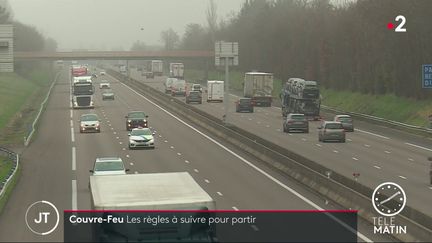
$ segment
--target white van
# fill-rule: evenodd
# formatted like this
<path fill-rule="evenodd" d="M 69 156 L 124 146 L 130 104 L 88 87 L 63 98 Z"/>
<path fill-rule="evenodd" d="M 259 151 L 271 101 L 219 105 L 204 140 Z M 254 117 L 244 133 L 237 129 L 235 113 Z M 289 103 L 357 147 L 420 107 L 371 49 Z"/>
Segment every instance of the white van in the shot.
<path fill-rule="evenodd" d="M 171 92 L 172 96 L 178 95 L 185 96 L 186 96 L 186 81 L 181 79 L 174 79 L 171 85 Z"/>
<path fill-rule="evenodd" d="M 165 93 L 171 93 L 171 87 L 173 82 L 177 80 L 177 78 L 167 78 L 165 84 Z"/>
<path fill-rule="evenodd" d="M 224 96 L 224 81 L 218 81 L 214 80 L 212 81 L 207 81 L 207 102 L 212 102 L 214 101 L 223 102 Z"/>

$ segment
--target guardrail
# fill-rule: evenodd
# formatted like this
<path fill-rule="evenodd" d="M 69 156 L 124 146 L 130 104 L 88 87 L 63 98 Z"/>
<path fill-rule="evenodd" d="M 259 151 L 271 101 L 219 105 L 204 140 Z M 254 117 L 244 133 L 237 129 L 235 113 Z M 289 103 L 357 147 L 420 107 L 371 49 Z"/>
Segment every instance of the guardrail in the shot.
<path fill-rule="evenodd" d="M 407 124 L 391 120 L 378 117 L 370 115 L 360 113 L 350 112 L 345 111 L 322 105 L 321 104 L 321 108 L 324 110 L 331 111 L 329 112 L 341 114 L 346 114 L 350 115 L 355 118 L 359 118 L 368 122 L 374 123 L 380 125 L 385 125 L 386 127 L 390 127 L 410 132 L 414 132 L 414 133 L 423 135 L 430 136 L 432 135 L 432 129 L 424 127 Z"/>
<path fill-rule="evenodd" d="M 6 179 L 5 179 L 2 181 L 0 181 L 0 198 L 2 197 L 6 190 L 10 182 L 16 173 L 17 169 L 18 171 L 19 161 L 19 155 L 14 152 L 9 150 L 5 148 L 0 147 L 0 153 L 4 155 L 13 162 L 12 170 L 8 173 Z"/>
<path fill-rule="evenodd" d="M 322 196 L 333 201 L 346 208 L 358 210 L 358 215 L 373 224 L 373 217 L 377 216 L 373 208 L 371 201 L 372 189 L 363 185 L 352 179 L 335 172 L 330 169 L 323 166 L 296 153 L 246 131 L 236 126 L 224 124 L 222 120 L 202 111 L 179 100 L 171 97 L 149 86 L 110 70 L 108 73 L 128 85 L 136 91 L 155 101 L 160 105 L 182 118 L 207 131 L 214 136 L 250 154 L 259 160 L 268 164 L 277 170 L 308 187 Z M 403 212 L 395 217 L 398 223 L 405 225 L 410 229 L 406 235 L 398 234 L 392 235 L 402 241 L 429 241 L 432 237 L 432 218 L 425 214 L 411 207 L 406 206 Z"/>
<path fill-rule="evenodd" d="M 58 72 L 55 77 L 54 81 L 52 82 L 47 94 L 45 98 L 42 103 L 41 102 L 40 108 L 36 117 L 32 124 L 31 129 L 28 136 L 24 137 L 24 145 L 27 146 L 28 146 L 34 133 L 36 129 L 35 128 L 41 114 L 50 95 L 53 87 L 57 81 L 58 78 L 61 73 L 62 72 Z"/>

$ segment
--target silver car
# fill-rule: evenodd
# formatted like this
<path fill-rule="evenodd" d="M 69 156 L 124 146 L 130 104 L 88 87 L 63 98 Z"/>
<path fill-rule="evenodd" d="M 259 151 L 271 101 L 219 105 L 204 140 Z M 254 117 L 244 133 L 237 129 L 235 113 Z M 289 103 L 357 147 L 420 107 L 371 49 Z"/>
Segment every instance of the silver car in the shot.
<path fill-rule="evenodd" d="M 319 130 L 318 135 L 318 139 L 320 142 L 331 141 L 335 141 L 344 142 L 346 141 L 345 130 L 343 127 L 341 122 L 328 121 L 324 121 L 318 128 Z"/>
<path fill-rule="evenodd" d="M 343 127 L 345 130 L 346 131 L 353 132 L 354 130 L 353 120 L 352 120 L 351 116 L 347 115 L 337 115 L 334 117 L 334 121 L 341 122 Z"/>
<path fill-rule="evenodd" d="M 80 123 L 80 133 L 89 132 L 95 132 L 100 133 L 100 120 L 96 114 L 82 114 L 79 121 Z"/>
<path fill-rule="evenodd" d="M 97 158 L 94 164 L 93 169 L 89 171 L 94 175 L 124 175 L 130 169 L 126 169 L 123 162 L 121 158 L 115 157 L 107 157 L 103 158 Z"/>

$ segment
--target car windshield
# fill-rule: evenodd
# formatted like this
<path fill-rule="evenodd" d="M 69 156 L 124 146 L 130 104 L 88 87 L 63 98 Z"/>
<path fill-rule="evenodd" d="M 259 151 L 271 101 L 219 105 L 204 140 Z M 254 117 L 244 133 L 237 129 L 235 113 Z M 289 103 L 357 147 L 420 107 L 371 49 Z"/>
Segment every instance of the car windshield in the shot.
<path fill-rule="evenodd" d="M 150 129 L 141 129 L 137 130 L 132 130 L 131 135 L 136 136 L 143 136 L 152 135 L 152 133 Z"/>
<path fill-rule="evenodd" d="M 103 91 L 103 93 L 108 94 L 112 94 L 113 93 L 111 89 L 105 89 L 107 90 Z"/>
<path fill-rule="evenodd" d="M 98 116 L 94 114 L 87 114 L 89 115 L 85 115 L 81 116 L 81 121 L 96 121 L 98 120 Z"/>
<path fill-rule="evenodd" d="M 352 118 L 348 117 L 339 117 L 339 121 L 346 123 L 351 123 L 352 122 Z"/>
<path fill-rule="evenodd" d="M 120 161 L 104 161 L 102 162 L 97 162 L 95 166 L 94 171 L 120 171 L 124 170 L 124 166 L 122 162 Z"/>
<path fill-rule="evenodd" d="M 146 117 L 144 116 L 146 116 L 144 112 L 132 112 L 134 113 L 129 113 L 128 116 L 128 118 L 137 119 L 142 119 Z"/>
<path fill-rule="evenodd" d="M 292 115 L 291 118 L 293 120 L 305 120 L 305 119 L 304 115 Z"/>
<path fill-rule="evenodd" d="M 240 99 L 240 104 L 248 104 L 252 101 L 250 99 Z"/>
<path fill-rule="evenodd" d="M 331 124 L 327 124 L 325 128 L 328 129 L 343 129 L 342 124 L 338 123 L 329 123 Z"/>

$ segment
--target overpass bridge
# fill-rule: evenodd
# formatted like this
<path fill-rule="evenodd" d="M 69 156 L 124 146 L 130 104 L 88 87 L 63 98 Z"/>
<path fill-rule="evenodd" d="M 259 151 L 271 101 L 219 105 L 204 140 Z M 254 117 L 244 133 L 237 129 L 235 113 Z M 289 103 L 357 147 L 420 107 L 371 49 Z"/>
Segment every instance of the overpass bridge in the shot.
<path fill-rule="evenodd" d="M 60 60 L 87 60 L 91 59 L 96 60 L 140 60 L 149 59 L 170 60 L 174 59 L 209 60 L 214 57 L 214 51 L 204 50 L 176 50 L 174 51 L 85 51 L 63 52 L 14 52 L 14 59 L 18 61 L 21 60 Z"/>

